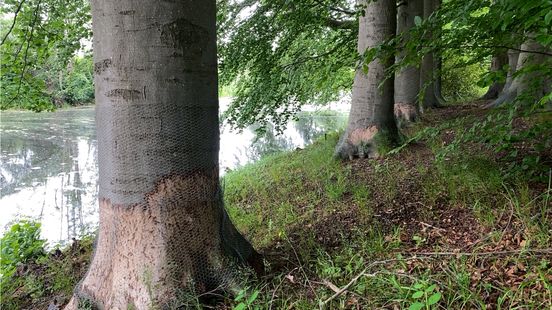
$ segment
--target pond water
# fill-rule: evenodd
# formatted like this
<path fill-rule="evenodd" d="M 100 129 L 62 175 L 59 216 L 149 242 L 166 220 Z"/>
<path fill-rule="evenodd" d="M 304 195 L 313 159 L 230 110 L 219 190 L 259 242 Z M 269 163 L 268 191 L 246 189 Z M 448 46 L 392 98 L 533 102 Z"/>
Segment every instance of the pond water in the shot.
<path fill-rule="evenodd" d="M 0 235 L 4 232 L 14 220 L 25 218 L 39 220 L 42 224 L 42 237 L 48 240 L 50 244 L 65 243 L 95 229 L 98 221 L 97 186 L 98 173 L 97 164 L 97 143 L 95 135 L 94 107 L 85 107 L 59 110 L 51 113 L 37 113 L 25 111 L 13 111 L 1 112 L 0 119 Z M 346 118 L 343 113 L 302 113 L 298 120 L 290 122 L 283 134 L 279 135 L 269 128 L 265 134 L 257 136 L 253 128 L 248 128 L 240 133 L 231 131 L 225 127 L 221 128 L 220 173 L 245 165 L 271 153 L 303 147 L 324 134 L 343 128 L 346 122 Z M 221 106 L 225 106 L 229 100 L 221 100 Z"/>

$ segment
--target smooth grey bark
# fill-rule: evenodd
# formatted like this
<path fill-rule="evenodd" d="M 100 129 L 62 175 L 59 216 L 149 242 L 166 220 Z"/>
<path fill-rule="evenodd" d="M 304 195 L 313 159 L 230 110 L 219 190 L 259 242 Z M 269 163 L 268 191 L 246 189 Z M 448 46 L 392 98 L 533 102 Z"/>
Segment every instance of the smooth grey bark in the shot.
<path fill-rule="evenodd" d="M 76 289 L 74 297 L 66 309 L 75 309 L 85 300 L 100 309 L 142 309 L 176 307 L 181 294 L 193 292 L 197 294 L 218 288 L 225 289 L 232 284 L 234 266 L 229 262 L 257 259 L 258 255 L 233 226 L 223 208 L 218 173 L 219 137 L 215 14 L 216 0 L 167 1 L 92 0 L 97 135 L 98 139 L 100 226 L 93 260 L 86 276 Z"/>
<path fill-rule="evenodd" d="M 496 107 L 506 103 L 510 103 L 520 99 L 522 103 L 526 102 L 533 103 L 540 98 L 545 95 L 550 88 L 550 77 L 544 76 L 539 72 L 535 71 L 514 76 L 515 72 L 522 70 L 532 65 L 543 64 L 543 62 L 552 62 L 545 55 L 532 52 L 544 52 L 545 48 L 533 39 L 529 39 L 521 45 L 521 50 L 528 52 L 521 52 L 518 57 L 513 51 L 509 53 L 510 69 L 504 89 L 500 96 L 486 107 Z M 517 57 L 517 64 L 513 69 L 513 63 Z"/>
<path fill-rule="evenodd" d="M 335 155 L 343 159 L 351 159 L 355 156 L 366 157 L 373 157 L 378 156 L 379 143 L 386 141 L 395 142 L 398 138 L 398 131 L 393 113 L 394 97 L 394 78 L 386 79 L 385 70 L 393 65 L 394 58 L 383 62 L 378 59 L 371 62 L 368 66 L 367 74 L 360 67 L 356 71 L 352 93 L 352 101 L 347 128 L 337 146 Z M 360 0 L 356 3 L 367 7 L 365 13 L 359 20 L 358 51 L 361 55 L 368 49 L 373 47 L 394 36 L 396 29 L 396 2 L 392 0 L 380 0 L 373 2 L 364 0 Z M 378 86 L 383 82 L 382 87 Z"/>
<path fill-rule="evenodd" d="M 399 126 L 415 121 L 417 117 L 417 107 L 418 95 L 420 88 L 420 67 L 413 65 L 409 65 L 396 73 L 395 78 L 394 91 L 395 101 L 394 112 Z M 406 34 L 415 24 L 414 20 L 416 16 L 421 17 L 423 12 L 423 0 L 408 0 L 398 8 L 397 21 L 397 34 Z M 400 59 L 404 57 L 404 52 L 401 52 L 398 57 Z M 406 42 L 408 39 L 408 35 L 402 36 Z"/>
<path fill-rule="evenodd" d="M 421 99 L 421 112 L 426 108 L 434 108 L 439 106 L 439 100 L 435 93 L 435 56 L 433 52 L 428 52 L 430 53 L 425 54 L 422 60 L 420 75 L 420 90 L 424 96 Z M 430 17 L 433 12 L 435 8 L 434 0 L 423 0 L 423 18 L 426 19 Z M 430 32 L 429 36 L 433 36 Z"/>
<path fill-rule="evenodd" d="M 506 51 L 498 51 L 492 58 L 490 69 L 490 72 L 497 72 L 501 70 L 508 62 L 508 55 Z M 485 95 L 483 95 L 481 99 L 488 100 L 497 98 L 504 88 L 505 82 L 495 81 L 489 88 Z"/>
<path fill-rule="evenodd" d="M 520 52 L 517 50 L 509 49 L 507 53 L 508 61 L 508 69 L 506 81 L 504 87 L 503 86 L 503 91 L 505 91 L 509 89 L 514 79 L 514 75 L 517 69 L 517 68 L 519 57 Z"/>

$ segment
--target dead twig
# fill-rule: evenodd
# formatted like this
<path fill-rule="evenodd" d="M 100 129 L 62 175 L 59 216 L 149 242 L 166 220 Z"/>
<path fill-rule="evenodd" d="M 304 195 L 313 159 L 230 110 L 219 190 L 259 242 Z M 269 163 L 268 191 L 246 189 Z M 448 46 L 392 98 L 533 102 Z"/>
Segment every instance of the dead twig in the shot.
<path fill-rule="evenodd" d="M 290 246 L 294 254 L 298 264 L 299 264 L 299 269 L 305 278 L 306 281 L 313 294 L 316 296 L 317 295 L 303 267 L 303 265 L 293 245 L 287 236 L 286 235 L 286 239 Z"/>
<path fill-rule="evenodd" d="M 445 231 L 447 230 L 439 227 L 437 227 L 432 225 L 421 221 L 417 221 L 423 226 L 424 226 L 435 229 L 441 231 Z"/>
<path fill-rule="evenodd" d="M 482 256 L 486 256 L 516 254 L 526 253 L 535 254 L 552 254 L 552 249 L 527 249 L 513 250 L 497 251 L 475 252 L 426 252 L 404 253 L 399 253 L 402 255 L 413 255 L 434 256 L 477 256 L 481 255 Z"/>
<path fill-rule="evenodd" d="M 322 282 L 322 284 L 326 285 L 329 288 L 333 291 L 335 292 L 333 293 L 337 293 L 341 290 L 339 288 L 328 280 L 324 279 Z"/>
<path fill-rule="evenodd" d="M 366 273 L 369 269 L 377 265 L 381 265 L 387 263 L 400 261 L 401 262 L 413 260 L 432 259 L 429 257 L 411 257 L 407 258 L 401 258 L 376 261 L 367 266 L 363 271 L 356 276 L 348 283 L 346 285 L 339 289 L 334 285 L 330 283 L 333 287 L 331 287 L 325 283 L 330 281 L 323 280 L 325 285 L 326 284 L 336 293 L 324 301 L 320 301 L 319 306 L 321 310 L 330 302 L 344 293 L 362 277 L 364 276 L 369 277 L 374 277 L 380 274 L 385 273 L 389 274 L 389 272 L 382 271 L 378 271 L 373 273 Z M 404 276 L 406 274 L 400 273 L 396 274 L 400 276 Z"/>
<path fill-rule="evenodd" d="M 279 283 L 275 288 L 272 295 L 271 299 L 269 303 L 269 310 L 272 310 L 273 303 L 277 292 L 279 288 L 283 282 L 285 278 L 284 276 Z M 299 268 L 297 267 L 293 269 L 286 275 L 289 275 Z"/>
<path fill-rule="evenodd" d="M 366 274 L 368 267 L 356 276 L 347 284 L 336 292 L 330 297 L 324 301 L 321 301 L 319 307 L 322 310 L 326 305 L 327 304 L 345 292 L 361 278 L 361 277 L 366 276 L 373 276 L 377 275 L 378 272 L 377 272 L 373 274 Z"/>

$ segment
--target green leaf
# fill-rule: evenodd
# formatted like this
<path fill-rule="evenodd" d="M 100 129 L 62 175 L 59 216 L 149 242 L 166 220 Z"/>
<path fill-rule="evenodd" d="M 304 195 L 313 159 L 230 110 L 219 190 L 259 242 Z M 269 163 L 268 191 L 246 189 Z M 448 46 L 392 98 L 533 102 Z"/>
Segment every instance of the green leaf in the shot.
<path fill-rule="evenodd" d="M 232 309 L 234 310 L 244 310 L 248 307 L 245 305 L 247 304 L 241 303 L 239 304 Z"/>
<path fill-rule="evenodd" d="M 424 294 L 424 292 L 422 291 L 416 291 L 416 292 L 412 294 L 412 298 L 415 299 L 421 298 Z"/>
<path fill-rule="evenodd" d="M 251 304 L 255 301 L 258 296 L 259 292 L 257 289 L 256 291 L 254 291 L 252 295 L 248 298 L 247 303 L 248 304 L 250 305 Z"/>
<path fill-rule="evenodd" d="M 237 301 L 241 301 L 245 296 L 246 292 L 246 290 L 241 290 L 235 298 L 234 300 L 237 302 Z"/>
<path fill-rule="evenodd" d="M 549 11 L 546 15 L 544 19 L 546 24 L 549 25 L 551 24 L 552 20 L 552 11 Z"/>
<path fill-rule="evenodd" d="M 425 293 L 429 293 L 434 291 L 436 289 L 437 285 L 434 284 L 425 289 Z"/>
<path fill-rule="evenodd" d="M 413 303 L 409 308 L 409 310 L 419 310 L 423 308 L 424 308 L 425 304 L 420 302 L 415 302 L 417 303 Z"/>
<path fill-rule="evenodd" d="M 430 305 L 433 305 L 437 303 L 441 299 L 442 295 L 440 292 L 437 292 L 429 297 L 427 302 L 429 306 Z"/>
<path fill-rule="evenodd" d="M 420 26 L 422 24 L 422 20 L 420 16 L 415 16 L 414 21 L 414 22 L 416 26 Z"/>

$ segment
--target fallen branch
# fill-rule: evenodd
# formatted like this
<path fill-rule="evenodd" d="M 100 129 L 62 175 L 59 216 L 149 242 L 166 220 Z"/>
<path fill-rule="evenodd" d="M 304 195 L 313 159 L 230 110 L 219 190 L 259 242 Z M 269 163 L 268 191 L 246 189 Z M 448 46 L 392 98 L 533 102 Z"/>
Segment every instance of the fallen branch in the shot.
<path fill-rule="evenodd" d="M 425 227 L 433 228 L 440 231 L 445 231 L 447 230 L 439 227 L 437 227 L 432 225 L 421 221 L 417 221 L 423 226 L 427 226 Z"/>
<path fill-rule="evenodd" d="M 325 285 L 333 291 L 335 292 L 333 293 L 337 293 L 341 290 L 339 288 L 328 280 L 325 279 L 321 282 Z"/>
<path fill-rule="evenodd" d="M 479 256 L 477 255 L 486 256 L 516 254 L 526 253 L 535 254 L 552 254 L 552 249 L 521 249 L 519 250 L 492 251 L 482 252 L 425 252 L 403 253 L 398 254 L 404 255 L 408 255 L 413 256 L 411 255 L 434 256 Z"/>
<path fill-rule="evenodd" d="M 322 310 L 326 305 L 327 304 L 345 292 L 353 285 L 363 276 L 373 276 L 377 275 L 378 272 L 377 272 L 373 274 L 365 274 L 368 269 L 368 267 L 356 276 L 347 284 L 336 292 L 330 297 L 324 301 L 320 301 L 319 308 Z"/>
<path fill-rule="evenodd" d="M 376 261 L 367 266 L 363 271 L 356 276 L 346 285 L 339 289 L 328 281 L 324 280 L 324 284 L 325 284 L 336 293 L 324 301 L 320 301 L 319 306 L 321 310 L 330 302 L 344 293 L 353 285 L 363 276 L 369 277 L 373 277 L 384 272 L 378 271 L 372 274 L 366 273 L 368 270 L 374 266 L 384 264 L 391 262 L 404 261 L 424 259 L 419 257 L 413 257 L 409 258 L 401 258 L 384 260 L 380 261 Z M 327 283 L 331 284 L 330 287 Z"/>

